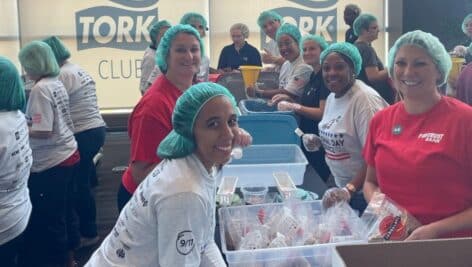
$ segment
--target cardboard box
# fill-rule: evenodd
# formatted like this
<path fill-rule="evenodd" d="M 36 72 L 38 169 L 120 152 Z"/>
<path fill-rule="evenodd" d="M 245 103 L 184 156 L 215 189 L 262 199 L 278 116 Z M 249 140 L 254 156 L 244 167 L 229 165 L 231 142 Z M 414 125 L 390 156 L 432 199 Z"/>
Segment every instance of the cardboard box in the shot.
<path fill-rule="evenodd" d="M 397 267 L 468 267 L 472 266 L 472 238 L 461 238 L 459 239 L 446 239 L 415 241 L 392 242 L 350 245 L 342 245 L 336 246 L 337 253 L 333 253 L 333 266 L 346 267 L 364 267 L 368 266 Z"/>

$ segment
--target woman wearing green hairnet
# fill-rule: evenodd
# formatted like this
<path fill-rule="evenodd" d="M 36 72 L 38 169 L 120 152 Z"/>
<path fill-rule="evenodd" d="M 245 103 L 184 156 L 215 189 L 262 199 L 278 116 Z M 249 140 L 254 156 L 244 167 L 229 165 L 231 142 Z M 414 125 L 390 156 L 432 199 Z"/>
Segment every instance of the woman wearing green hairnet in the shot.
<path fill-rule="evenodd" d="M 375 90 L 356 78 L 360 72 L 362 60 L 358 50 L 355 46 L 349 43 L 334 43 L 321 53 L 321 65 L 323 77 L 325 84 L 331 92 L 327 99 L 322 119 L 318 125 L 321 141 L 326 153 L 325 158 L 333 176 L 337 187 L 327 190 L 323 197 L 323 203 L 325 207 L 329 207 L 338 201 L 348 201 L 352 208 L 361 212 L 367 207 L 362 192 L 362 187 L 365 176 L 366 165 L 362 157 L 362 149 L 366 140 L 369 122 L 375 113 L 388 105 L 384 100 Z"/>
<path fill-rule="evenodd" d="M 149 28 L 149 36 L 151 40 L 151 44 L 146 49 L 142 60 L 141 65 L 140 91 L 142 95 L 146 92 L 148 88 L 161 72 L 155 63 L 155 59 L 156 51 L 161 39 L 164 34 L 172 25 L 166 20 L 162 20 L 154 22 Z M 151 79 L 151 83 L 147 82 Z"/>
<path fill-rule="evenodd" d="M 206 36 L 206 31 L 208 31 L 208 26 L 207 21 L 201 14 L 191 12 L 184 14 L 179 23 L 185 25 L 190 25 L 197 30 L 200 35 L 202 39 Z M 210 59 L 205 55 L 201 58 L 201 62 L 200 66 L 199 71 L 196 76 L 196 82 L 208 81 L 210 72 Z"/>
<path fill-rule="evenodd" d="M 248 144 L 247 136 L 240 136 L 236 112 L 236 102 L 230 92 L 220 85 L 213 83 L 199 83 L 189 88 L 178 100 L 175 107 L 172 120 L 173 129 L 159 146 L 158 153 L 163 160 L 146 178 L 140 185 L 130 201 L 122 211 L 114 228 L 85 266 L 89 267 L 122 266 L 226 266 L 214 241 L 216 181 L 222 175 L 221 166 L 230 160 L 232 148 L 236 145 Z"/>
<path fill-rule="evenodd" d="M 411 233 L 408 239 L 427 239 L 459 237 L 472 237 L 472 108 L 457 100 L 440 94 L 439 87 L 447 82 L 447 77 L 452 65 L 450 57 L 439 39 L 431 34 L 418 30 L 403 34 L 390 49 L 388 59 L 389 73 L 397 87 L 404 97 L 402 101 L 377 113 L 371 121 L 367 139 L 363 154 L 368 166 L 364 190 L 367 200 L 371 200 L 375 193 L 381 192 L 388 196 L 418 219 L 422 225 Z"/>
<path fill-rule="evenodd" d="M 23 245 L 23 235 L 28 223 L 32 209 L 30 198 L 28 192 L 27 183 L 32 163 L 32 151 L 29 144 L 27 123 L 24 115 L 22 111 L 26 104 L 24 88 L 17 69 L 9 59 L 0 56 L 0 204 L 0 263 L 4 266 L 17 266 L 16 263 L 19 252 Z"/>
<path fill-rule="evenodd" d="M 278 94 L 284 94 L 289 96 L 299 102 L 305 86 L 309 81 L 310 76 L 313 71 L 312 67 L 304 63 L 303 60 L 302 54 L 299 46 L 301 38 L 301 34 L 297 26 L 285 22 L 277 31 L 276 38 L 281 56 L 287 61 L 282 65 L 279 77 L 279 88 L 275 89 L 259 89 L 252 87 L 246 88 L 248 96 L 254 97 L 278 99 L 277 97 L 272 98 Z M 271 103 L 276 103 L 275 101 L 271 101 Z"/>
<path fill-rule="evenodd" d="M 46 43 L 39 41 L 34 41 L 21 48 L 19 55 L 19 59 L 27 75 L 34 83 L 30 93 L 26 109 L 26 116 L 29 128 L 29 136 L 33 157 L 33 162 L 28 182 L 33 209 L 29 223 L 25 233 L 25 249 L 20 258 L 24 266 L 73 266 L 73 259 L 72 250 L 79 244 L 79 237 L 72 229 L 70 222 L 71 204 L 71 189 L 73 174 L 79 163 L 80 157 L 76 141 L 73 134 L 74 128 L 69 111 L 69 99 L 66 89 L 58 77 L 60 71 L 54 55 L 51 49 Z"/>

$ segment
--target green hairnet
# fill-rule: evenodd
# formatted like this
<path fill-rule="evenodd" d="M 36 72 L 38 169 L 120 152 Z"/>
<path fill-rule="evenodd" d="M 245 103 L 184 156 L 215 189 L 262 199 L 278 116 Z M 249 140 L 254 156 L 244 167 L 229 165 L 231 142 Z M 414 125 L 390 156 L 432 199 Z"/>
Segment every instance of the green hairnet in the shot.
<path fill-rule="evenodd" d="M 184 157 L 194 152 L 196 145 L 194 137 L 194 125 L 199 112 L 208 101 L 217 96 L 226 96 L 231 103 L 236 112 L 236 102 L 233 95 L 224 87 L 216 83 L 206 82 L 193 85 L 182 94 L 178 99 L 173 112 L 172 123 L 173 129 L 160 144 L 157 152 L 159 157 L 164 158 L 179 158 Z"/>
<path fill-rule="evenodd" d="M 283 23 L 278 29 L 276 35 L 276 40 L 278 41 L 281 36 L 285 34 L 291 36 L 296 42 L 298 44 L 300 43 L 301 35 L 301 34 L 297 26 L 294 25 L 289 23 Z"/>
<path fill-rule="evenodd" d="M 259 16 L 257 20 L 257 22 L 260 28 L 263 28 L 267 20 L 271 20 L 278 21 L 282 24 L 283 23 L 283 19 L 282 18 L 277 12 L 268 10 L 270 11 L 263 11 Z"/>
<path fill-rule="evenodd" d="M 149 34 L 151 39 L 152 45 L 153 47 L 157 47 L 156 39 L 158 35 L 161 28 L 166 27 L 170 28 L 171 26 L 171 24 L 166 20 L 163 20 L 156 22 L 151 25 L 148 30 L 149 30 Z"/>
<path fill-rule="evenodd" d="M 363 30 L 368 30 L 371 23 L 377 21 L 377 19 L 374 15 L 366 13 L 363 13 L 356 18 L 353 23 L 353 28 L 354 34 L 359 37 L 362 31 Z"/>
<path fill-rule="evenodd" d="M 196 20 L 199 21 L 206 31 L 207 29 L 208 31 L 208 27 L 206 19 L 200 14 L 198 14 L 200 13 L 191 12 L 184 14 L 180 21 L 180 24 L 191 24 L 191 22 Z"/>
<path fill-rule="evenodd" d="M 468 24 L 471 20 L 472 22 L 472 13 L 471 13 L 467 15 L 464 19 L 462 23 L 462 31 L 466 34 L 468 35 L 467 28 L 466 29 L 466 24 Z"/>
<path fill-rule="evenodd" d="M 25 100 L 24 87 L 17 69 L 10 60 L 4 57 L 0 56 L 0 110 L 5 110 L 9 111 L 18 110 L 22 110 L 25 105 Z"/>
<path fill-rule="evenodd" d="M 204 46 L 199 34 L 198 31 L 191 26 L 187 25 L 178 24 L 169 28 L 164 35 L 161 40 L 156 53 L 156 63 L 162 72 L 165 73 L 167 72 L 167 59 L 170 49 L 172 42 L 178 33 L 185 33 L 190 34 L 196 37 L 200 44 L 201 57 L 204 58 Z"/>
<path fill-rule="evenodd" d="M 55 36 L 51 36 L 43 40 L 43 42 L 47 43 L 51 48 L 58 64 L 60 65 L 61 64 L 71 56 L 70 52 L 59 38 Z"/>
<path fill-rule="evenodd" d="M 362 59 L 357 47 L 350 43 L 346 42 L 342 42 L 338 43 L 334 43 L 329 46 L 323 51 L 322 52 L 320 56 L 320 61 L 322 65 L 325 59 L 330 53 L 335 52 L 341 54 L 345 56 L 351 60 L 356 76 L 360 73 L 362 66 Z"/>
<path fill-rule="evenodd" d="M 426 53 L 430 56 L 434 63 L 441 76 L 439 80 L 437 81 L 437 85 L 440 86 L 446 83 L 449 72 L 452 66 L 451 59 L 443 44 L 439 40 L 438 38 L 433 35 L 429 33 L 424 32 L 420 30 L 415 30 L 404 34 L 395 42 L 393 46 L 390 50 L 388 56 L 388 68 L 390 76 L 393 77 L 394 61 L 397 53 L 400 48 L 405 45 L 413 45 L 418 47 L 424 49 Z"/>
<path fill-rule="evenodd" d="M 321 50 L 321 51 L 325 50 L 328 46 L 329 45 L 323 37 L 319 35 L 308 34 L 303 36 L 300 42 L 300 50 L 303 51 L 303 44 L 307 41 L 309 40 L 314 41 L 320 46 Z"/>
<path fill-rule="evenodd" d="M 53 52 L 49 45 L 41 41 L 32 41 L 20 50 L 19 57 L 20 62 L 23 67 L 28 74 L 40 77 L 47 76 L 57 76 L 60 71 L 59 67 L 57 63 Z"/>

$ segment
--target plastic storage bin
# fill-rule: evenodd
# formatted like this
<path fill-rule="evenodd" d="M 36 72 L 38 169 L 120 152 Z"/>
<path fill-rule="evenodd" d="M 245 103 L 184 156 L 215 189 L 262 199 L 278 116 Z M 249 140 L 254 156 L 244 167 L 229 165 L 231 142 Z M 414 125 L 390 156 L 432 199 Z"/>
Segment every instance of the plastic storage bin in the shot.
<path fill-rule="evenodd" d="M 239 177 L 237 187 L 253 184 L 269 186 L 277 186 L 273 174 L 275 172 L 287 172 L 293 180 L 296 185 L 301 185 L 303 181 L 305 170 L 308 163 L 306 158 L 299 146 L 292 144 L 281 144 L 279 145 L 253 145 L 243 149 L 243 155 L 241 159 L 234 159 L 228 164 L 224 165 L 223 170 L 223 176 L 235 176 Z"/>
<path fill-rule="evenodd" d="M 225 255 L 229 267 L 256 267 L 274 266 L 278 267 L 305 266 L 331 266 L 335 244 L 362 243 L 366 241 L 359 240 L 341 241 L 343 242 L 309 245 L 248 250 L 233 250 L 229 232 L 231 228 L 230 224 L 236 221 L 242 225 L 243 229 L 249 227 L 251 218 L 257 217 L 262 208 L 267 215 L 273 213 L 287 206 L 281 203 L 270 204 L 226 207 L 219 209 L 219 214 L 221 245 L 222 251 Z M 312 201 L 298 202 L 289 203 L 288 207 L 295 213 L 299 213 L 308 214 L 314 222 L 313 227 L 317 227 L 317 223 L 322 214 L 321 201 Z"/>
<path fill-rule="evenodd" d="M 291 115 L 295 114 L 291 111 L 278 111 L 276 105 L 272 106 L 268 105 L 266 100 L 262 99 L 244 99 L 246 100 L 241 100 L 239 103 L 239 107 L 241 111 L 241 113 L 245 115 L 249 115 L 259 113 L 266 113 L 285 114 Z"/>
<path fill-rule="evenodd" d="M 253 138 L 253 145 L 268 144 L 300 144 L 300 137 L 294 132 L 298 125 L 294 116 L 283 114 L 271 114 L 267 113 L 263 114 L 246 115 L 240 116 L 238 122 L 239 126 L 249 132 Z"/>

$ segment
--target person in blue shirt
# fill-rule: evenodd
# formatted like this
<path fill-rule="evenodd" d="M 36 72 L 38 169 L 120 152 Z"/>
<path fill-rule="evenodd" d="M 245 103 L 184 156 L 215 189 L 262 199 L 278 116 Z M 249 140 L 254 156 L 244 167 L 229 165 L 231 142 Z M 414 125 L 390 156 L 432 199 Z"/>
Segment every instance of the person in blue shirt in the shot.
<path fill-rule="evenodd" d="M 249 29 L 245 24 L 241 23 L 237 23 L 232 25 L 230 29 L 230 33 L 233 44 L 224 47 L 221 52 L 217 68 L 219 73 L 231 72 L 236 69 L 237 69 L 242 65 L 253 65 L 262 66 L 261 57 L 258 50 L 253 46 L 247 43 L 246 39 L 249 37 Z"/>

